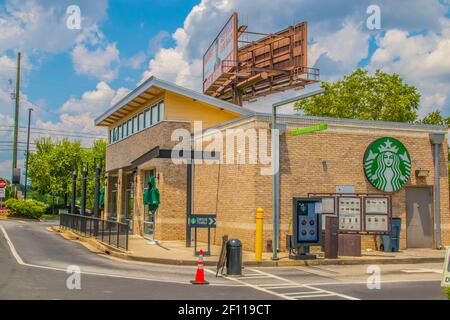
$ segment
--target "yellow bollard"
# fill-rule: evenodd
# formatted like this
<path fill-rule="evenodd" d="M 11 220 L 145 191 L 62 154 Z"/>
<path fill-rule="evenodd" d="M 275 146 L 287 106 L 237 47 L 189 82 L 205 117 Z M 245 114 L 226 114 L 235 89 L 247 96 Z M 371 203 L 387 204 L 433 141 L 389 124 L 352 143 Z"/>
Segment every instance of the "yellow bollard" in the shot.
<path fill-rule="evenodd" d="M 262 257 L 263 237 L 263 223 L 264 209 L 260 208 L 257 208 L 256 213 L 256 226 L 255 247 L 255 261 L 260 262 L 262 261 Z"/>

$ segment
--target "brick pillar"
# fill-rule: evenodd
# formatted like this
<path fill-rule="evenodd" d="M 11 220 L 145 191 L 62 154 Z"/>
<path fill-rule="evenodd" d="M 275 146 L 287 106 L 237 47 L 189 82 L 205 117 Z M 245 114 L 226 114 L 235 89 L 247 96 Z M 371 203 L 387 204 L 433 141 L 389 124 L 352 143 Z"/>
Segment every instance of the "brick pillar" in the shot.
<path fill-rule="evenodd" d="M 119 169 L 118 172 L 118 177 L 117 198 L 117 221 L 120 222 L 122 218 L 124 206 L 125 196 L 125 174 L 123 169 Z"/>

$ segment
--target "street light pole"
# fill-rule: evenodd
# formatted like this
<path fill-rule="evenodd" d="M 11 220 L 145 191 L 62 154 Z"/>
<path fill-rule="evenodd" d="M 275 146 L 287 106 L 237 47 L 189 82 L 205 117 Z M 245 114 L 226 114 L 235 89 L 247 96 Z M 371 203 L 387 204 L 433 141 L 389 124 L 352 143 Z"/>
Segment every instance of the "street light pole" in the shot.
<path fill-rule="evenodd" d="M 25 182 L 24 199 L 26 200 L 27 195 L 28 181 L 28 168 L 29 154 L 30 134 L 31 113 L 34 110 L 31 108 L 29 108 L 28 111 L 28 119 L 27 138 L 26 157 L 25 176 Z"/>
<path fill-rule="evenodd" d="M 317 90 L 284 100 L 273 104 L 272 107 L 272 164 L 273 168 L 272 179 L 273 211 L 273 251 L 272 260 L 277 260 L 279 259 L 277 255 L 279 239 L 279 211 L 280 205 L 279 201 L 280 185 L 280 165 L 279 142 L 279 133 L 276 122 L 277 112 L 278 107 L 317 95 L 325 93 L 325 87 Z"/>

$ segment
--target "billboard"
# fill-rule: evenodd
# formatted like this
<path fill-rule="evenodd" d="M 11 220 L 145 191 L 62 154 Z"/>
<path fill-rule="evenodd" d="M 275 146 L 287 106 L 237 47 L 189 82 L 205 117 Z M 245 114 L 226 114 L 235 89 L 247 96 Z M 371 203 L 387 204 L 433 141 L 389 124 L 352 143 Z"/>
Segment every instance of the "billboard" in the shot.
<path fill-rule="evenodd" d="M 205 92 L 225 73 L 229 72 L 236 65 L 237 57 L 237 23 L 238 25 L 237 13 L 233 13 L 231 17 L 227 22 L 206 52 L 203 57 L 203 92 Z"/>

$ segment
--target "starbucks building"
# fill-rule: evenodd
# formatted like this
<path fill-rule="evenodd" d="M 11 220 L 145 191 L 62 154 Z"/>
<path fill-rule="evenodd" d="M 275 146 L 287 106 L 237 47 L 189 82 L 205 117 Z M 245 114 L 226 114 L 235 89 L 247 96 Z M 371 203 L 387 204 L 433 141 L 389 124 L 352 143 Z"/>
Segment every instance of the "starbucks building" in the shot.
<path fill-rule="evenodd" d="M 110 133 L 110 142 L 107 148 L 105 208 L 103 218 L 129 222 L 132 234 L 159 240 L 185 240 L 189 229 L 186 224 L 192 214 L 216 215 L 216 226 L 210 234 L 212 243 L 220 244 L 223 235 L 240 239 L 245 250 L 254 250 L 256 209 L 264 208 L 263 233 L 263 248 L 269 251 L 273 240 L 272 177 L 266 170 L 271 166 L 271 115 L 252 111 L 175 85 L 155 78 L 150 78 L 96 120 L 96 125 L 107 127 Z M 338 216 L 340 233 L 361 235 L 362 248 L 379 249 L 381 235 L 390 232 L 392 218 L 400 218 L 400 248 L 434 248 L 450 245 L 450 230 L 447 127 L 401 123 L 280 115 L 276 121 L 282 126 L 279 138 L 279 250 L 286 251 L 286 236 L 293 233 L 293 199 L 313 197 L 322 199 L 322 216 Z M 170 155 L 181 139 L 174 133 L 179 129 L 187 131 L 199 149 L 211 150 L 211 143 L 215 142 L 215 156 L 207 162 L 202 156 L 192 164 L 174 163 Z M 143 196 L 149 176 L 154 176 L 162 200 L 156 212 L 152 213 L 143 204 Z M 325 124 L 328 129 L 295 136 L 291 131 L 310 126 Z M 198 241 L 207 241 L 206 229 L 198 229 Z M 201 121 L 202 128 L 195 127 L 196 121 Z"/>

